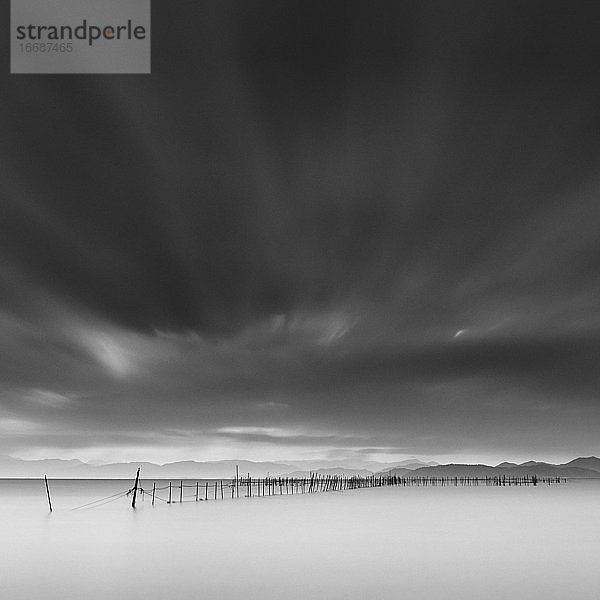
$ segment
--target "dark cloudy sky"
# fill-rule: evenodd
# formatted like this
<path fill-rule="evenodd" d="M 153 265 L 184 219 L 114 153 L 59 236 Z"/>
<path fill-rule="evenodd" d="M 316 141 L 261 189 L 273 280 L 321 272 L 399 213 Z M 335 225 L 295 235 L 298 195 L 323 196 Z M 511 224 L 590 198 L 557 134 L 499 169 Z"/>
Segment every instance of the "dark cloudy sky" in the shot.
<path fill-rule="evenodd" d="M 11 76 L 5 54 L 0 75 L 0 453 L 23 457 L 77 457 L 85 459 L 350 458 L 390 460 L 416 455 L 440 460 L 565 459 L 600 452 L 600 9 L 588 2 L 425 2 L 328 0 L 155 2 L 153 8 L 153 73 L 149 76 Z M 2 8 L 1 38 L 8 38 L 8 7 Z"/>

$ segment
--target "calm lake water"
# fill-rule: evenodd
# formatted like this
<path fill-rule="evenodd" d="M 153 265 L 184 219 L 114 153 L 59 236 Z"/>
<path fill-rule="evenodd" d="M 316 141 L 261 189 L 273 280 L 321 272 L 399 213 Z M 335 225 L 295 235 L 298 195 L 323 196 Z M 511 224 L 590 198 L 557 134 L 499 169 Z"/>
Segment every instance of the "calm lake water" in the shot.
<path fill-rule="evenodd" d="M 600 481 L 569 481 L 567 485 L 510 488 L 476 487 L 383 488 L 304 495 L 229 500 L 152 506 L 147 497 L 134 512 L 127 497 L 94 509 L 71 511 L 72 507 L 128 489 L 131 481 L 50 481 L 55 511 L 49 516 L 42 480 L 0 480 L 0 597 L 13 600 L 40 598 L 51 600 L 125 598 L 157 600 L 209 598 L 284 599 L 473 599 L 598 600 L 600 596 Z M 195 489 L 186 487 L 186 497 L 193 501 Z"/>

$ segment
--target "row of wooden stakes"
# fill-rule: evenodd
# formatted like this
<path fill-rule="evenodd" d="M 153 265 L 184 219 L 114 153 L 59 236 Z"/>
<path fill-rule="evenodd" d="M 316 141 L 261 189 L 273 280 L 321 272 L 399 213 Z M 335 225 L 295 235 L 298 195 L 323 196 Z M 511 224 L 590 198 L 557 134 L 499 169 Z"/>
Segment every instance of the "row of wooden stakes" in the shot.
<path fill-rule="evenodd" d="M 180 480 L 179 485 L 173 486 L 172 482 L 165 486 L 158 488 L 155 481 L 151 490 L 143 488 L 139 483 L 139 469 L 134 486 L 131 491 L 133 495 L 132 506 L 135 507 L 137 493 L 150 497 L 153 505 L 158 500 L 168 504 L 176 502 L 225 499 L 225 495 L 232 498 L 240 498 L 240 490 L 245 497 L 261 497 L 292 494 L 308 494 L 318 492 L 340 491 L 369 488 L 396 486 L 408 487 L 414 486 L 536 486 L 541 483 L 549 485 L 565 482 L 565 478 L 555 477 L 539 478 L 535 475 L 519 477 L 501 476 L 485 477 L 410 477 L 385 474 L 366 476 L 326 475 L 312 474 L 308 477 L 275 477 L 253 478 L 249 475 L 245 477 L 236 477 L 230 480 L 216 480 L 212 483 L 208 481 L 187 484 Z M 184 488 L 192 488 L 192 497 L 184 498 Z M 168 489 L 168 497 L 164 498 L 158 494 Z"/>

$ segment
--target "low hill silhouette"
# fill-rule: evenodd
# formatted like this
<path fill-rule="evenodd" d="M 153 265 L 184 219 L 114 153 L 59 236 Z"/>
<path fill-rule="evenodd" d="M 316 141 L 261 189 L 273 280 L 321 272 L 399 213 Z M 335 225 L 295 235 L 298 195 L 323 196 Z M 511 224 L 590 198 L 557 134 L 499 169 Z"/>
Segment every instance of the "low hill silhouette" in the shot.
<path fill-rule="evenodd" d="M 502 463 L 496 467 L 483 464 L 450 464 L 419 468 L 408 473 L 403 469 L 390 469 L 383 472 L 401 476 L 432 477 L 489 477 L 502 476 L 519 477 L 535 475 L 539 477 L 596 478 L 600 477 L 600 472 L 592 469 L 573 466 L 569 462 L 565 465 L 557 465 L 541 462 L 529 461 L 525 463 L 511 466 L 511 463 Z"/>
<path fill-rule="evenodd" d="M 233 477 L 238 466 L 240 477 L 249 474 L 255 477 L 292 475 L 297 477 L 316 472 L 323 475 L 358 475 L 367 476 L 375 472 L 393 474 L 406 477 L 418 476 L 427 477 L 490 477 L 503 475 L 517 477 L 535 474 L 539 477 L 600 478 L 600 459 L 593 457 L 581 457 L 564 464 L 555 464 L 533 461 L 518 464 L 505 462 L 495 466 L 480 464 L 451 464 L 426 466 L 418 459 L 389 464 L 371 463 L 368 468 L 348 465 L 346 460 L 343 465 L 332 466 L 329 461 L 309 461 L 300 468 L 296 461 L 284 462 L 259 462 L 243 460 L 199 461 L 182 461 L 160 464 L 149 462 L 128 462 L 108 464 L 90 464 L 77 459 L 65 460 L 59 459 L 25 460 L 0 455 L 0 478 L 38 478 L 45 474 L 52 478 L 127 479 L 134 477 L 137 468 L 141 467 L 142 478 L 151 479 L 228 479 Z"/>

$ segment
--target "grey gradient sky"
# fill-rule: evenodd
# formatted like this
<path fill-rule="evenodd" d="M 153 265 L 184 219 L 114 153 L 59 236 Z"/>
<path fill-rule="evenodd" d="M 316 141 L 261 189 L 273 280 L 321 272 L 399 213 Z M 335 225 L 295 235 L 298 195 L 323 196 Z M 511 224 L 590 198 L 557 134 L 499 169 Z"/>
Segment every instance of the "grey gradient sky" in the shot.
<path fill-rule="evenodd" d="M 9 76 L 7 56 L 0 73 L 0 453 L 33 458 L 53 456 L 111 460 L 351 458 L 393 460 L 415 455 L 443 460 L 566 459 L 600 452 L 600 135 L 600 9 L 590 2 L 466 2 L 240 1 L 154 3 L 152 76 Z M 0 20 L 2 38 L 8 37 L 8 17 Z"/>

